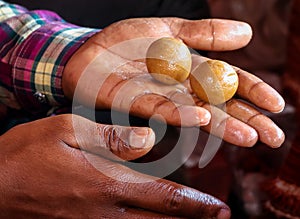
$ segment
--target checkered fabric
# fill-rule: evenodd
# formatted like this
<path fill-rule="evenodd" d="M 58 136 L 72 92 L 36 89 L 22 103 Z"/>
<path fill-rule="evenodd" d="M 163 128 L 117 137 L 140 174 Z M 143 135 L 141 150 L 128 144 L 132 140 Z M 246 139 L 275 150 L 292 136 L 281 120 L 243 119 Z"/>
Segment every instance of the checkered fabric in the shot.
<path fill-rule="evenodd" d="M 67 101 L 63 93 L 61 80 L 64 67 L 71 56 L 85 41 L 99 30 L 95 29 L 76 26 L 65 21 L 56 14 L 50 11 L 42 10 L 29 11 L 23 7 L 16 5 L 0 1 L 0 101 L 10 107 L 18 109 L 22 108 L 32 112 L 37 112 L 48 109 L 54 106 L 66 105 Z M 46 101 L 42 102 L 37 97 L 36 93 L 44 95 Z"/>

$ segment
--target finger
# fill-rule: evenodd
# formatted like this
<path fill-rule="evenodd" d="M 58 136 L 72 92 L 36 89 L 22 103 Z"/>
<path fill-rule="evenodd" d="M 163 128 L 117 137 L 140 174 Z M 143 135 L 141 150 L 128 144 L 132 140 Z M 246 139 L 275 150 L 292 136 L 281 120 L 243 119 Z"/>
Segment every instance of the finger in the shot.
<path fill-rule="evenodd" d="M 234 67 L 239 77 L 239 86 L 237 91 L 238 95 L 250 101 L 256 105 L 257 106 L 261 108 L 269 111 L 275 113 L 281 112 L 284 108 L 285 106 L 285 102 L 281 95 L 273 88 L 271 86 L 264 82 L 259 78 L 243 70 L 236 67 Z"/>
<path fill-rule="evenodd" d="M 168 124 L 176 126 L 200 126 L 207 125 L 210 119 L 210 113 L 205 109 L 200 107 L 194 106 L 182 105 L 178 105 L 166 98 L 162 96 L 154 94 L 147 94 L 149 95 L 144 95 L 137 98 L 133 103 L 130 110 L 130 113 L 145 118 L 150 118 L 154 116 L 158 119 L 164 119 Z"/>
<path fill-rule="evenodd" d="M 208 124 L 210 117 L 208 110 L 193 105 L 193 100 L 186 87 L 180 84 L 172 86 L 164 85 L 158 82 L 154 81 L 152 77 L 148 74 L 141 73 L 138 73 L 131 75 L 125 80 L 118 74 L 112 74 L 107 78 L 100 91 L 97 102 L 103 106 L 131 113 L 133 115 L 148 119 L 154 117 L 167 122 L 168 124 L 176 126 L 200 126 Z"/>
<path fill-rule="evenodd" d="M 213 19 L 193 20 L 188 20 L 176 18 L 163 18 L 162 20 L 168 24 L 174 36 L 180 38 L 189 46 L 196 49 L 205 50 L 217 51 L 232 50 L 238 49 L 247 45 L 251 39 L 252 35 L 252 30 L 250 26 L 246 23 L 238 21 L 229 20 L 221 19 Z"/>
<path fill-rule="evenodd" d="M 276 148 L 281 146 L 285 139 L 285 136 L 283 132 L 272 120 L 261 113 L 252 107 L 243 102 L 238 100 L 232 99 L 226 104 L 225 109 L 227 113 L 236 118 L 251 126 L 257 131 L 260 141 L 268 145 L 273 148 Z"/>
<path fill-rule="evenodd" d="M 230 210 L 227 205 L 212 196 L 198 191 L 194 189 L 183 186 L 163 179 L 158 180 L 147 183 L 141 184 L 129 184 L 127 188 L 128 191 L 131 191 L 131 197 L 126 198 L 126 202 L 131 204 L 134 206 L 142 206 L 146 209 L 150 209 L 155 211 L 165 213 L 171 215 L 179 216 L 189 218 L 230 218 Z"/>
<path fill-rule="evenodd" d="M 237 67 L 232 66 L 238 74 L 239 80 L 239 84 L 237 94 L 243 98 L 250 101 L 257 106 L 261 108 L 269 111 L 274 113 L 278 113 L 282 111 L 285 106 L 285 102 L 283 98 L 276 90 L 256 76 L 241 69 Z M 203 62 L 209 60 L 209 58 L 197 55 L 192 55 L 192 69 L 193 69 Z"/>
<path fill-rule="evenodd" d="M 104 174 L 109 177 L 108 181 L 114 184 L 114 188 L 112 190 L 110 185 L 101 184 L 102 188 L 109 188 L 111 196 L 116 198 L 118 206 L 128 206 L 143 209 L 152 212 L 179 217 L 190 218 L 230 218 L 230 210 L 228 206 L 221 201 L 214 197 L 185 186 L 163 179 L 161 179 L 135 171 L 118 163 L 114 163 L 108 160 L 104 159 L 90 153 L 89 161 L 93 161 L 94 171 L 99 170 L 98 174 Z M 97 182 L 97 178 L 93 179 Z"/>
<path fill-rule="evenodd" d="M 216 19 L 190 20 L 172 17 L 174 18 L 137 18 L 124 20 L 113 24 L 103 30 L 93 38 L 93 42 L 98 45 L 102 45 L 102 47 L 107 48 L 123 40 L 127 40 L 135 38 L 148 37 L 154 37 L 156 38 L 169 36 L 173 37 L 180 38 L 189 46 L 196 49 L 207 50 L 234 50 L 243 47 L 248 44 L 252 36 L 252 29 L 247 23 L 238 21 L 221 19 Z M 113 34 L 119 31 L 121 35 Z"/>
<path fill-rule="evenodd" d="M 74 115 L 61 115 L 56 117 L 57 123 L 56 121 L 55 133 L 58 133 L 61 139 L 70 146 L 98 154 L 103 154 L 110 156 L 113 154 L 118 157 L 111 156 L 117 160 L 117 157 L 126 160 L 130 160 L 138 158 L 150 151 L 154 144 L 155 140 L 155 135 L 152 129 L 145 127 L 126 127 L 114 125 L 110 125 L 98 124 L 80 116 Z"/>
<path fill-rule="evenodd" d="M 210 123 L 206 126 L 200 128 L 214 135 L 223 139 L 227 142 L 238 146 L 249 147 L 253 146 L 257 141 L 258 135 L 255 129 L 241 121 L 232 117 L 225 112 L 218 108 L 214 106 L 208 104 L 201 101 L 199 101 L 196 103 L 211 112 L 212 117 Z"/>

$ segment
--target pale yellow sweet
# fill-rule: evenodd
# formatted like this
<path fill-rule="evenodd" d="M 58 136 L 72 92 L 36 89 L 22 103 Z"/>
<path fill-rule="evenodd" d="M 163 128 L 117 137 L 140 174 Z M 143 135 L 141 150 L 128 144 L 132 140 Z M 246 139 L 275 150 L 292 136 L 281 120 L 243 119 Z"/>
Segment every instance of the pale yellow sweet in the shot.
<path fill-rule="evenodd" d="M 221 104 L 227 101 L 233 97 L 237 90 L 238 86 L 238 76 L 236 72 L 231 65 L 223 61 L 215 60 L 209 60 L 202 63 L 194 69 L 190 76 L 190 84 L 193 91 L 200 99 L 212 104 L 216 105 Z"/>
<path fill-rule="evenodd" d="M 153 42 L 150 46 L 147 51 L 146 58 L 146 63 L 148 71 L 155 79 L 163 83 L 171 85 L 172 84 L 181 83 L 185 81 L 189 76 L 191 69 L 191 54 L 188 48 L 181 40 L 169 37 L 164 37 L 166 38 L 161 38 Z"/>

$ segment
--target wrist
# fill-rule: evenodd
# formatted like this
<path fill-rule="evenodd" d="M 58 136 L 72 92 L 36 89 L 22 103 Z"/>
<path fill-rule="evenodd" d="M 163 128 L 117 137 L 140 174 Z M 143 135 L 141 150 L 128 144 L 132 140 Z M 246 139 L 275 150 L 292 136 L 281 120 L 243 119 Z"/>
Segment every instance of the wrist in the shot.
<path fill-rule="evenodd" d="M 66 98 L 70 100 L 73 100 L 74 94 L 78 83 L 82 75 L 87 67 L 94 59 L 103 49 L 102 47 L 94 43 L 93 36 L 90 38 L 75 51 L 67 62 L 64 68 L 62 76 L 62 86 L 63 92 Z M 84 104 L 91 105 L 85 101 L 87 101 L 85 97 L 81 97 L 79 101 Z"/>

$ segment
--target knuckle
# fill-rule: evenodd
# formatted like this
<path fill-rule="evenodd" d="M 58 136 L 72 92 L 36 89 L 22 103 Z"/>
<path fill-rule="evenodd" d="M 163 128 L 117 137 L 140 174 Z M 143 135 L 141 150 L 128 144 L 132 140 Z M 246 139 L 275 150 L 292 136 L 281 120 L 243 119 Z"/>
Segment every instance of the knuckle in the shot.
<path fill-rule="evenodd" d="M 171 189 L 170 187 L 170 191 L 166 198 L 165 203 L 167 208 L 172 211 L 177 211 L 181 209 L 183 200 L 184 200 L 184 196 L 181 189 L 172 187 Z"/>
<path fill-rule="evenodd" d="M 72 122 L 72 116 L 68 114 L 63 114 L 65 115 L 59 115 L 55 117 L 52 118 L 56 118 L 57 121 L 54 121 L 61 124 L 67 124 L 71 123 L 71 120 Z M 76 119 L 78 118 L 78 116 L 74 116 L 73 118 Z"/>
<path fill-rule="evenodd" d="M 213 49 L 214 51 L 214 49 L 216 45 L 216 41 L 215 28 L 215 24 L 213 19 L 211 19 L 210 18 L 209 23 L 211 34 L 210 34 L 212 38 L 210 47 L 212 51 Z"/>
<path fill-rule="evenodd" d="M 69 114 L 65 114 L 63 115 L 59 115 L 51 117 L 48 118 L 51 120 L 45 121 L 44 126 L 46 127 L 45 131 L 47 131 L 45 135 L 48 136 L 51 134 L 53 136 L 55 135 L 56 137 L 61 139 L 68 144 L 73 145 L 77 145 L 77 142 L 75 136 L 76 135 L 75 130 L 75 126 L 80 122 L 79 120 L 79 116 L 74 116 Z"/>
<path fill-rule="evenodd" d="M 67 131 L 70 132 L 73 130 L 72 126 L 77 124 L 74 123 L 73 125 L 73 121 L 74 119 L 78 119 L 78 117 L 72 117 L 71 115 L 67 114 L 63 115 L 61 115 L 53 117 L 52 124 L 53 130 L 54 128 L 53 132 L 61 132 L 61 130 Z"/>
<path fill-rule="evenodd" d="M 113 126 L 109 126 L 104 129 L 104 138 L 106 142 L 106 147 L 110 149 L 114 154 L 119 155 L 124 149 L 129 147 L 128 143 L 126 141 L 122 140 L 119 129 L 118 128 Z"/>

